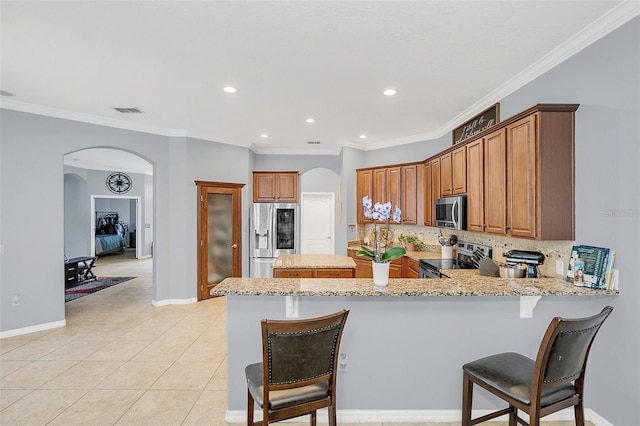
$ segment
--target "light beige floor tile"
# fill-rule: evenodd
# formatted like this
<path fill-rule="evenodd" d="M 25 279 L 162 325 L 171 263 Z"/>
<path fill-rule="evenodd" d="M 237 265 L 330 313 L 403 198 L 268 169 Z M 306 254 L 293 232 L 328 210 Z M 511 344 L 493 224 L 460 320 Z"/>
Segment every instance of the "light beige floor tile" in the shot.
<path fill-rule="evenodd" d="M 32 340 L 23 340 L 13 339 L 15 340 L 7 339 L 1 339 L 0 342 L 0 355 L 8 352 L 26 344 L 27 343 L 31 341 Z"/>
<path fill-rule="evenodd" d="M 151 343 L 140 352 L 132 359 L 135 361 L 177 361 L 192 344 L 193 340 L 178 340 L 170 338 L 161 338 Z"/>
<path fill-rule="evenodd" d="M 2 354 L 0 358 L 1 361 L 12 360 L 37 360 L 67 344 L 71 340 L 65 339 L 61 339 L 57 340 L 39 340 L 31 341 L 12 350 Z"/>
<path fill-rule="evenodd" d="M 116 424 L 119 425 L 179 425 L 187 416 L 197 400 L 201 393 L 200 391 L 172 390 L 151 390 L 144 393 L 142 397 L 128 410 Z"/>
<path fill-rule="evenodd" d="M 66 371 L 41 386 L 40 389 L 92 389 L 103 381 L 124 364 L 124 361 L 80 361 Z"/>
<path fill-rule="evenodd" d="M 15 371 L 24 367 L 33 361 L 0 361 L 0 378 L 4 377 L 9 374 L 13 373 Z"/>
<path fill-rule="evenodd" d="M 6 390 L 8 389 L 0 390 L 0 410 L 2 410 L 19 400 L 31 392 L 33 390 Z M 2 420 L 2 416 L 0 413 L 0 421 Z"/>
<path fill-rule="evenodd" d="M 115 340 L 95 352 L 87 358 L 87 360 L 96 361 L 129 361 L 151 343 L 150 341 L 138 340 Z"/>
<path fill-rule="evenodd" d="M 141 390 L 91 390 L 52 421 L 49 425 L 71 426 L 74 425 L 81 426 L 90 425 L 94 426 L 115 424 L 135 403 L 142 395 L 145 392 Z"/>
<path fill-rule="evenodd" d="M 206 361 L 215 363 L 219 363 L 226 355 L 226 345 L 221 345 L 216 342 L 204 342 L 199 339 L 190 346 L 184 352 L 179 358 L 180 361 Z M 224 350 L 221 348 L 224 347 Z"/>
<path fill-rule="evenodd" d="M 91 340 L 78 338 L 55 350 L 43 356 L 40 360 L 82 360 L 86 358 L 109 343 L 111 341 L 101 340 Z"/>
<path fill-rule="evenodd" d="M 37 389 L 45 383 L 67 370 L 77 363 L 77 361 L 34 361 L 6 376 L 0 379 L 0 389 Z"/>
<path fill-rule="evenodd" d="M 98 389 L 149 389 L 167 369 L 171 366 L 172 362 L 139 362 L 129 361 L 122 366 L 102 382 L 95 387 Z"/>
<path fill-rule="evenodd" d="M 170 389 L 183 390 L 203 390 L 213 376 L 218 366 L 209 362 L 176 362 L 167 369 L 163 374 L 153 385 L 150 389 L 162 389 L 166 390 Z"/>
<path fill-rule="evenodd" d="M 227 426 L 225 420 L 227 401 L 227 391 L 203 391 L 195 404 L 182 424 L 184 426 L 198 426 L 202 425 L 223 426 Z"/>
<path fill-rule="evenodd" d="M 83 390 L 35 390 L 14 403 L 5 409 L 0 413 L 0 417 L 3 425 L 44 425 L 52 420 L 85 394 L 87 392 Z"/>

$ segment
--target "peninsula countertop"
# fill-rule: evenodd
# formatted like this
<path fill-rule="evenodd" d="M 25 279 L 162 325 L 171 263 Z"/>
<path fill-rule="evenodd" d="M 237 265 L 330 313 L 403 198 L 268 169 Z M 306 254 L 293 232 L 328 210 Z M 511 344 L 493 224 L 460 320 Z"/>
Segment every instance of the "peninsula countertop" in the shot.
<path fill-rule="evenodd" d="M 290 268 L 295 269 L 318 269 L 322 268 L 333 269 L 352 269 L 356 267 L 355 261 L 351 258 L 346 256 L 342 256 L 325 254 L 287 254 L 277 258 L 273 265 L 273 268 L 281 268 L 286 269 Z"/>
<path fill-rule="evenodd" d="M 210 293 L 215 296 L 227 295 L 242 296 L 395 296 L 543 296 L 596 296 L 619 295 L 617 290 L 598 290 L 575 286 L 559 278 L 529 278 L 515 279 L 488 277 L 483 276 L 476 270 L 447 270 L 452 278 L 430 279 L 411 278 L 390 279 L 387 287 L 374 286 L 372 278 L 227 278 L 213 288 Z"/>

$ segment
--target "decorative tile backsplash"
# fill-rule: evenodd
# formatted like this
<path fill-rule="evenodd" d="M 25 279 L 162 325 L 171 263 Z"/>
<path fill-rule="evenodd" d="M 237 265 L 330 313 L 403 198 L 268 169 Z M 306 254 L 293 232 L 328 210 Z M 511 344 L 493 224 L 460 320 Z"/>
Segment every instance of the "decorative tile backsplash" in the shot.
<path fill-rule="evenodd" d="M 516 238 L 512 238 L 467 231 L 451 231 L 442 229 L 443 235 L 448 236 L 455 233 L 459 240 L 486 245 L 493 247 L 493 260 L 500 262 L 505 262 L 503 253 L 512 249 L 542 252 L 545 256 L 545 262 L 539 268 L 542 275 L 549 277 L 563 277 L 567 270 L 571 249 L 574 243 L 573 241 L 538 241 Z M 390 224 L 390 235 L 393 239 L 393 245 L 402 245 L 398 241 L 398 235 L 403 234 L 415 235 L 425 243 L 425 251 L 440 251 L 438 240 L 441 228 L 421 226 L 401 225 Z M 358 241 L 366 241 L 365 238 L 372 240 L 373 225 L 358 225 Z M 556 273 L 556 263 L 557 259 L 563 262 L 564 271 L 562 275 Z"/>

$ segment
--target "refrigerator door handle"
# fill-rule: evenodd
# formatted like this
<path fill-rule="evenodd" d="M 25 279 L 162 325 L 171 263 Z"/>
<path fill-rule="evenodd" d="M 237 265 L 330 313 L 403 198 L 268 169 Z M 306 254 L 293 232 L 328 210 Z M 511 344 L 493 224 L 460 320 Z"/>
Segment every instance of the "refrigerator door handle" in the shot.
<path fill-rule="evenodd" d="M 271 232 L 271 235 L 269 239 L 270 245 L 270 257 L 275 257 L 276 247 L 275 243 L 276 239 L 275 234 L 277 233 L 276 226 L 276 216 L 275 207 L 273 204 L 269 206 L 269 220 Z"/>

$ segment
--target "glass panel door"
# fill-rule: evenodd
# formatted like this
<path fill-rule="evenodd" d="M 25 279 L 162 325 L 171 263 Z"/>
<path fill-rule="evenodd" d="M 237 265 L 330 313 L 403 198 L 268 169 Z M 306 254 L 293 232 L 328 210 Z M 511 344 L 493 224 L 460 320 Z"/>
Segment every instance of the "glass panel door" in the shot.
<path fill-rule="evenodd" d="M 295 208 L 276 208 L 276 242 L 275 246 L 277 250 L 295 250 Z"/>
<path fill-rule="evenodd" d="M 233 276 L 233 211 L 232 194 L 210 193 L 207 196 L 207 254 L 207 284 L 209 288 L 219 283 L 225 278 Z"/>

